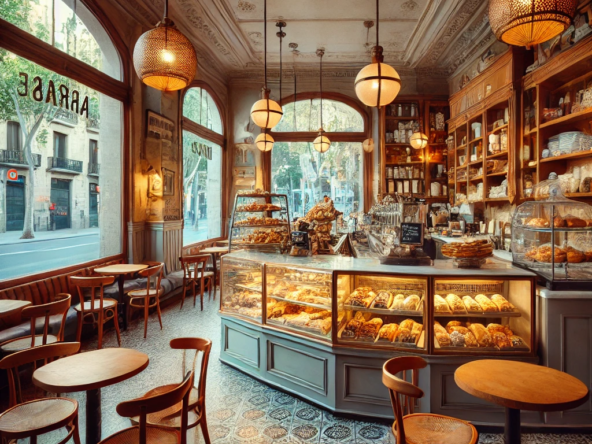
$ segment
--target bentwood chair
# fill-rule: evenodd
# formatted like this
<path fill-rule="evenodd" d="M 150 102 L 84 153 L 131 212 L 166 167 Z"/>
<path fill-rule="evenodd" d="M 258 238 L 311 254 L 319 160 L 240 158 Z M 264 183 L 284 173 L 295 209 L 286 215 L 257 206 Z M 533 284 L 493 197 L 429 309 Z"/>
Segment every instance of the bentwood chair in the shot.
<path fill-rule="evenodd" d="M 3 354 L 8 354 L 42 345 L 50 344 L 63 341 L 64 329 L 68 310 L 71 303 L 71 295 L 64 293 L 60 293 L 55 295 L 52 302 L 38 305 L 25 307 L 21 312 L 22 319 L 30 319 L 30 325 L 31 335 L 10 340 L 0 344 L 0 351 Z M 56 335 L 49 334 L 50 320 L 51 316 L 62 316 L 59 330 Z M 44 322 L 42 334 L 36 336 L 37 319 L 43 319 Z"/>
<path fill-rule="evenodd" d="M 138 275 L 147 279 L 147 289 L 140 289 L 131 291 L 126 294 L 130 297 L 128 307 L 141 308 L 144 310 L 144 338 L 147 338 L 147 328 L 149 312 L 150 308 L 156 307 L 161 330 L 163 328 L 162 324 L 160 304 L 160 298 L 162 291 L 161 286 L 161 282 L 163 274 L 164 263 L 151 263 L 149 268 L 139 271 Z"/>
<path fill-rule="evenodd" d="M 417 386 L 418 382 L 419 370 L 427 366 L 426 361 L 420 357 L 409 357 L 390 358 L 383 366 L 382 382 L 388 388 L 395 419 L 392 428 L 393 433 L 396 437 L 397 444 L 422 444 L 428 442 L 442 444 L 475 444 L 478 440 L 478 434 L 474 426 L 463 420 L 441 415 L 421 413 L 414 414 L 414 403 L 416 398 L 424 397 L 424 392 Z M 409 370 L 411 374 L 411 383 L 406 381 Z M 402 372 L 402 379 L 395 375 Z"/>
<path fill-rule="evenodd" d="M 0 369 L 7 370 L 9 386 L 9 408 L 0 415 L 0 442 L 5 443 L 12 442 L 21 439 L 30 438 L 30 443 L 36 444 L 38 436 L 66 427 L 67 436 L 59 444 L 66 443 L 72 438 L 75 444 L 80 444 L 78 424 L 78 404 L 76 400 L 59 397 L 46 398 L 23 402 L 20 379 L 19 367 L 28 364 L 71 355 L 77 353 L 80 347 L 80 343 L 60 343 L 44 345 L 16 352 L 3 358 L 0 362 Z"/>
<path fill-rule="evenodd" d="M 174 385 L 171 389 L 152 396 L 147 396 L 120 403 L 116 409 L 118 414 L 124 417 L 139 417 L 138 425 L 122 430 L 99 442 L 99 444 L 128 444 L 132 443 L 145 444 L 187 444 L 188 411 L 190 391 L 193 384 L 193 372 L 189 372 L 180 385 Z M 163 409 L 177 408 L 180 413 L 181 422 L 180 431 L 153 426 L 146 421 L 148 416 Z"/>
<path fill-rule="evenodd" d="M 201 366 L 198 387 L 193 386 L 190 391 L 188 410 L 188 424 L 187 428 L 190 429 L 200 425 L 206 444 L 211 443 L 207 426 L 205 400 L 206 388 L 207 370 L 212 343 L 209 339 L 197 338 L 177 338 L 170 341 L 171 348 L 183 350 L 183 358 L 182 371 L 185 372 L 186 359 L 188 354 L 191 360 L 191 354 L 187 352 L 194 351 L 191 372 L 195 374 L 195 369 L 198 356 L 202 351 Z M 180 429 L 182 424 L 182 413 L 179 405 L 177 405 L 148 415 L 146 419 L 148 424 L 174 430 Z M 158 387 L 146 393 L 143 397 L 152 397 L 170 390 L 175 387 L 175 383 Z M 132 422 L 137 422 L 140 418 L 132 418 Z"/>
<path fill-rule="evenodd" d="M 183 280 L 183 291 L 181 307 L 182 310 L 188 287 L 191 286 L 194 299 L 194 307 L 196 304 L 197 295 L 196 290 L 196 285 L 199 286 L 201 302 L 201 309 L 203 312 L 203 298 L 205 286 L 207 285 L 209 298 L 213 287 L 215 300 L 215 289 L 214 272 L 206 271 L 206 263 L 211 258 L 210 255 L 195 255 L 189 256 L 180 257 L 179 260 L 182 264 L 184 273 Z"/>
<path fill-rule="evenodd" d="M 83 324 L 88 324 L 97 325 L 98 329 L 98 349 L 102 349 L 103 331 L 104 324 L 113 319 L 116 331 L 119 346 L 121 346 L 120 332 L 117 313 L 118 309 L 118 301 L 110 298 L 104 298 L 104 287 L 113 283 L 115 279 L 113 276 L 95 277 L 87 277 L 71 276 L 69 278 L 71 286 L 75 286 L 78 290 L 80 303 L 74 307 L 77 312 L 78 317 L 77 340 L 80 343 Z M 89 300 L 85 301 L 85 298 L 90 296 Z"/>

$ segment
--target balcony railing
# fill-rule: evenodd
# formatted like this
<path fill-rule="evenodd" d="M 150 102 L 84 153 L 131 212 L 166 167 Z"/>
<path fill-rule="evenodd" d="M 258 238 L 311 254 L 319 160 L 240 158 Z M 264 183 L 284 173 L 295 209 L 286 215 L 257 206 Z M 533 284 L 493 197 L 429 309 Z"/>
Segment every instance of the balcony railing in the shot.
<path fill-rule="evenodd" d="M 28 166 L 26 155 L 24 151 L 14 150 L 0 150 L 0 164 L 8 165 L 13 166 Z M 41 154 L 32 154 L 33 162 L 35 168 L 40 167 L 41 163 Z"/>
<path fill-rule="evenodd" d="M 78 123 L 78 116 L 76 113 L 66 110 L 62 108 L 58 108 L 54 117 L 54 121 L 55 120 L 65 123 L 69 125 L 76 126 Z"/>
<path fill-rule="evenodd" d="M 57 170 L 65 172 L 79 173 L 83 173 L 83 162 L 81 161 L 63 158 L 57 157 L 48 157 L 48 170 Z"/>
<path fill-rule="evenodd" d="M 90 175 L 99 176 L 100 164 L 92 162 L 89 162 L 88 165 L 88 175 Z"/>

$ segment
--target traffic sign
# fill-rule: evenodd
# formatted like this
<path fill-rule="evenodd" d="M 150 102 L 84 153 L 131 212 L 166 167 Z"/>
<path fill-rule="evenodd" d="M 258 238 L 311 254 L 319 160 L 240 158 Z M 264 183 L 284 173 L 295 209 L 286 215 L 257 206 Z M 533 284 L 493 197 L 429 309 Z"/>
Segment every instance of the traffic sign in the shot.
<path fill-rule="evenodd" d="M 18 181 L 18 173 L 16 169 L 9 169 L 7 173 L 7 179 L 10 181 Z"/>

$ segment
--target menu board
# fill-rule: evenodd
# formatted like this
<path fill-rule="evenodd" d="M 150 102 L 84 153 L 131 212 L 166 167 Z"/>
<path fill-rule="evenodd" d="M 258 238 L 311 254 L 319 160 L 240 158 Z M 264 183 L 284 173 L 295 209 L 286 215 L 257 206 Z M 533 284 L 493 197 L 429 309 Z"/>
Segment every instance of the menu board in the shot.
<path fill-rule="evenodd" d="M 422 246 L 424 237 L 424 228 L 423 223 L 401 223 L 400 240 L 400 245 Z"/>

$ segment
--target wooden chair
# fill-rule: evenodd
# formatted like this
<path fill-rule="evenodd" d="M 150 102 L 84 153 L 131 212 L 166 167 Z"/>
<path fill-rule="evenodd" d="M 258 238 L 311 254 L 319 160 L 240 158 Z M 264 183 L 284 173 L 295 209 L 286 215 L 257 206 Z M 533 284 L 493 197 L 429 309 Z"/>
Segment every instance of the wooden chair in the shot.
<path fill-rule="evenodd" d="M 78 425 L 78 404 L 76 400 L 58 397 L 39 399 L 23 403 L 19 371 L 20 366 L 43 360 L 45 361 L 74 354 L 80 349 L 80 343 L 66 343 L 62 342 L 40 346 L 16 352 L 3 358 L 0 362 L 0 369 L 7 370 L 9 383 L 9 408 L 0 415 L 0 441 L 4 443 L 26 438 L 30 438 L 30 443 L 37 444 L 37 436 L 65 427 L 68 435 L 59 444 L 65 443 L 72 438 L 76 444 L 80 444 Z"/>
<path fill-rule="evenodd" d="M 205 400 L 206 388 L 207 370 L 212 343 L 209 339 L 197 338 L 177 338 L 170 341 L 170 345 L 172 349 L 176 349 L 183 350 L 183 366 L 182 371 L 185 372 L 186 359 L 188 351 L 194 351 L 191 372 L 195 374 L 195 370 L 198 354 L 202 352 L 201 366 L 198 387 L 192 386 L 189 397 L 188 416 L 188 430 L 200 425 L 206 444 L 210 444 L 210 439 L 207 425 Z M 180 429 L 182 420 L 180 404 L 151 414 L 147 416 L 147 424 L 174 430 Z M 169 391 L 177 385 L 170 384 L 155 388 L 144 395 L 146 397 L 152 397 L 165 392 Z M 132 422 L 138 422 L 140 418 L 132 418 Z"/>
<path fill-rule="evenodd" d="M 50 344 L 63 341 L 64 329 L 68 310 L 71 303 L 71 295 L 64 293 L 59 293 L 53 297 L 53 301 L 46 304 L 25 307 L 21 312 L 22 319 L 30 319 L 30 326 L 31 334 L 27 336 L 13 339 L 0 344 L 0 351 L 4 354 L 8 354 L 42 345 Z M 62 315 L 62 321 L 57 335 L 53 335 L 49 334 L 50 316 Z M 36 335 L 36 326 L 38 318 L 44 318 L 43 334 Z"/>
<path fill-rule="evenodd" d="M 190 390 L 193 383 L 193 372 L 189 372 L 182 383 L 169 390 L 150 397 L 146 396 L 132 400 L 120 403 L 116 409 L 119 415 L 126 417 L 139 417 L 139 424 L 120 431 L 103 440 L 98 444 L 127 444 L 131 443 L 148 444 L 174 444 L 178 443 L 187 444 L 188 412 Z M 181 404 L 181 426 L 179 431 L 148 425 L 147 416 L 160 410 L 173 407 Z"/>
<path fill-rule="evenodd" d="M 127 293 L 129 300 L 128 307 L 140 308 L 144 308 L 144 338 L 147 338 L 147 327 L 149 312 L 150 308 L 156 307 L 161 330 L 163 329 L 162 324 L 160 304 L 161 288 L 161 282 L 163 274 L 164 263 L 157 262 L 152 264 L 149 268 L 139 271 L 138 275 L 147 279 L 147 288 L 145 289 L 134 290 Z M 154 279 L 154 286 L 152 286 L 152 282 Z"/>
<path fill-rule="evenodd" d="M 418 386 L 419 369 L 427 367 L 426 361 L 420 357 L 412 356 L 391 358 L 384 364 L 382 382 L 389 390 L 392 405 L 395 419 L 392 428 L 393 433 L 396 437 L 397 444 L 421 444 L 429 442 L 441 444 L 475 444 L 478 440 L 478 434 L 474 426 L 463 420 L 436 414 L 414 413 L 414 399 L 424 397 L 423 391 Z M 407 380 L 407 371 L 411 371 L 412 380 L 410 384 Z M 396 376 L 399 372 L 403 372 L 403 380 Z M 404 399 L 401 404 L 401 395 Z"/>
<path fill-rule="evenodd" d="M 80 303 L 74 307 L 77 312 L 78 317 L 77 340 L 80 343 L 83 324 L 97 324 L 98 328 L 98 349 L 102 349 L 103 331 L 104 324 L 113 319 L 116 331 L 119 346 L 121 346 L 121 342 L 117 311 L 118 301 L 110 298 L 104 298 L 104 287 L 113 283 L 115 279 L 113 276 L 95 277 L 89 277 L 69 276 L 70 286 L 75 286 L 78 290 Z M 84 289 L 89 289 L 90 300 L 85 301 Z M 97 288 L 99 294 L 96 295 Z M 95 313 L 97 317 L 95 320 Z"/>
<path fill-rule="evenodd" d="M 214 291 L 214 300 L 216 289 L 214 279 L 214 273 L 205 270 L 207 261 L 212 257 L 209 255 L 195 255 L 193 256 L 188 256 L 180 257 L 179 260 L 182 264 L 184 272 L 183 283 L 183 293 L 181 307 L 182 310 L 188 286 L 191 285 L 194 301 L 194 307 L 196 304 L 196 300 L 197 294 L 195 288 L 196 284 L 200 287 L 201 309 L 203 312 L 203 300 L 204 290 L 207 280 L 208 294 L 211 297 L 212 286 Z"/>

